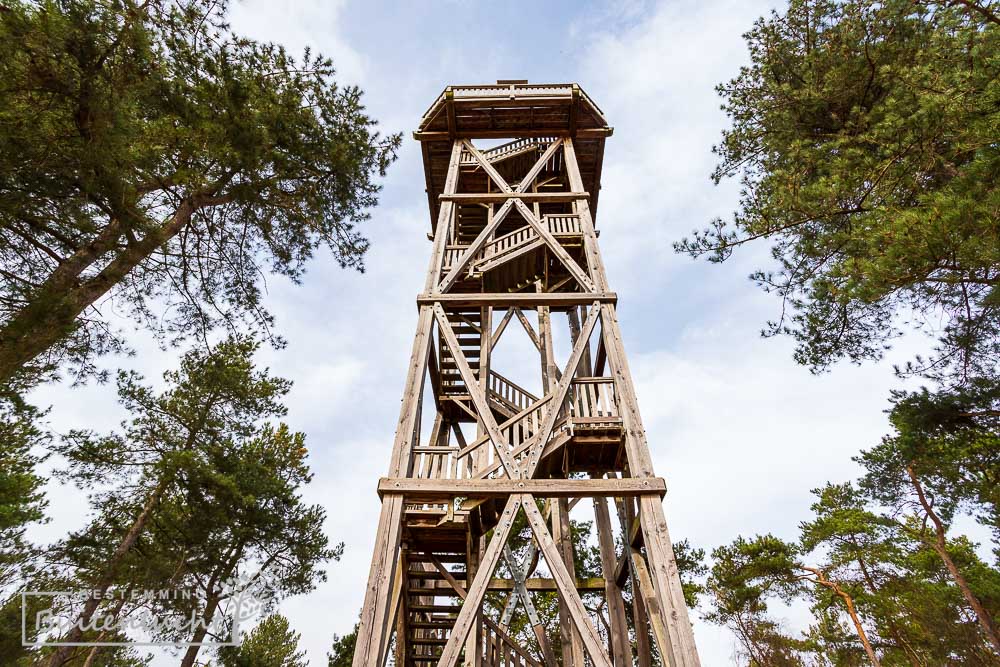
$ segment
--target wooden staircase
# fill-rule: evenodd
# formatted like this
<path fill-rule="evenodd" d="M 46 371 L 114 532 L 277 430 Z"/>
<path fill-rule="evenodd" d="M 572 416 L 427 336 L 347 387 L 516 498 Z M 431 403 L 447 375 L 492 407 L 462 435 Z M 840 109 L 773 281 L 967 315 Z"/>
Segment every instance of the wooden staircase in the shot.
<path fill-rule="evenodd" d="M 471 369 L 475 378 L 479 379 L 479 367 L 482 337 L 482 311 L 478 308 L 450 308 L 446 313 L 463 354 Z M 443 339 L 439 339 L 439 357 L 441 394 L 447 396 L 467 396 L 469 392 L 459 371 L 455 358 Z"/>
<path fill-rule="evenodd" d="M 465 555 L 437 556 L 437 565 L 428 557 L 420 553 L 411 553 L 407 557 L 406 595 L 404 613 L 408 614 L 405 652 L 407 663 L 420 667 L 437 663 L 443 648 L 448 641 L 461 605 L 462 597 L 438 568 L 438 564 L 448 570 L 448 577 L 464 591 L 467 586 Z M 488 617 L 484 617 L 485 630 L 480 650 L 483 667 L 541 667 L 541 663 L 507 634 L 501 626 Z"/>

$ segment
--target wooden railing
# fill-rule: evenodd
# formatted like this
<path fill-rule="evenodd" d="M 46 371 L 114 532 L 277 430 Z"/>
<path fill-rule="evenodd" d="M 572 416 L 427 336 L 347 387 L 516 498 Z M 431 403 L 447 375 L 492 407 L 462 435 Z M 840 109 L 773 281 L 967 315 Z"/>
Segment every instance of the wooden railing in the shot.
<path fill-rule="evenodd" d="M 502 261 L 504 256 L 539 240 L 539 235 L 532 226 L 526 225 L 513 231 L 488 241 L 469 265 L 470 271 L 481 271 L 488 265 Z M 582 233 L 579 215 L 575 214 L 550 214 L 543 216 L 542 222 L 554 237 L 579 237 Z M 460 257 L 468 249 L 467 245 L 448 244 L 445 248 L 442 263 L 442 274 L 447 273 L 458 262 Z"/>
<path fill-rule="evenodd" d="M 484 245 L 482 252 L 476 262 L 481 262 L 494 259 L 502 255 L 512 251 L 538 238 L 537 232 L 531 226 L 525 226 L 497 238 Z"/>
<path fill-rule="evenodd" d="M 533 137 L 519 139 L 481 151 L 484 157 L 490 162 L 495 162 L 503 159 L 511 155 L 525 152 L 549 145 L 556 139 L 553 138 Z M 461 164 L 466 165 L 477 164 L 475 157 L 467 152 L 463 152 Z"/>
<path fill-rule="evenodd" d="M 468 246 L 464 245 L 456 245 L 450 244 L 445 247 L 442 263 L 442 272 L 447 272 L 456 264 L 463 253 L 467 250 Z"/>
<path fill-rule="evenodd" d="M 608 377 L 585 377 L 574 379 L 571 384 L 567 400 L 568 417 L 577 420 L 588 420 L 597 421 L 610 418 L 616 419 L 620 417 L 613 379 Z"/>
<path fill-rule="evenodd" d="M 499 425 L 502 438 L 510 447 L 509 452 L 515 463 L 521 464 L 529 452 L 530 439 L 538 431 L 547 413 L 549 398 L 544 398 L 528 406 Z M 493 477 L 495 473 L 503 474 L 501 461 L 488 436 L 484 435 L 478 438 L 459 451 L 458 455 L 463 463 L 463 470 L 470 470 L 473 478 Z"/>
<path fill-rule="evenodd" d="M 467 457 L 459 457 L 460 447 L 417 446 L 413 448 L 413 467 L 411 476 L 420 479 L 467 479 L 471 477 L 472 473 L 469 467 L 470 462 Z"/>
<path fill-rule="evenodd" d="M 493 620 L 484 616 L 482 629 L 483 661 L 483 667 L 542 667 L 538 661 L 515 641 Z"/>
<path fill-rule="evenodd" d="M 555 236 L 578 236 L 582 234 L 582 230 L 579 214 L 549 214 L 542 217 L 547 225 L 547 229 Z"/>
<path fill-rule="evenodd" d="M 488 390 L 491 396 L 498 399 L 516 411 L 521 411 L 538 401 L 538 397 L 494 371 L 489 373 Z"/>

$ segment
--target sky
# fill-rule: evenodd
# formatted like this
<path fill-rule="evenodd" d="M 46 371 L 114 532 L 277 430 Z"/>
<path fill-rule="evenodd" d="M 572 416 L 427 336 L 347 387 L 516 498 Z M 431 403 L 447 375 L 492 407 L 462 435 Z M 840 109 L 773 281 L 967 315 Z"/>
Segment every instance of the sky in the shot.
<path fill-rule="evenodd" d="M 847 481 L 858 473 L 850 457 L 885 434 L 888 390 L 899 386 L 890 363 L 910 357 L 912 342 L 892 352 L 886 362 L 859 367 L 841 364 L 819 377 L 793 362 L 790 339 L 761 339 L 759 330 L 779 313 L 780 304 L 746 279 L 750 271 L 769 262 L 767 244 L 748 247 L 722 266 L 673 253 L 671 243 L 735 209 L 739 189 L 732 183 L 714 186 L 709 177 L 716 160 L 710 149 L 728 123 L 714 86 L 734 76 L 747 57 L 742 35 L 772 3 L 748 0 L 593 3 L 575 2 L 382 2 L 243 0 L 230 9 L 233 31 L 300 51 L 307 46 L 333 58 L 340 83 L 360 85 L 368 108 L 385 132 L 404 132 L 404 145 L 384 182 L 381 201 L 364 230 L 372 242 L 365 274 L 342 270 L 323 252 L 310 261 L 302 286 L 269 277 L 266 303 L 288 345 L 283 351 L 262 350 L 259 361 L 295 384 L 288 398 L 288 424 L 306 433 L 314 479 L 304 496 L 327 509 L 326 534 L 346 544 L 343 559 L 328 566 L 328 580 L 312 593 L 281 603 L 313 665 L 323 665 L 334 633 L 350 632 L 361 606 L 379 508 L 375 483 L 386 471 L 416 321 L 415 296 L 422 287 L 430 246 L 426 239 L 429 223 L 419 145 L 410 137 L 425 110 L 445 86 L 523 77 L 534 83 L 578 82 L 603 110 L 616 131 L 607 143 L 598 225 L 611 288 L 619 293 L 619 319 L 657 474 L 667 478 L 665 509 L 672 536 L 710 550 L 740 534 L 771 533 L 794 540 L 799 522 L 809 518 L 810 490 L 830 481 Z M 35 403 L 52 406 L 50 421 L 58 432 L 80 427 L 109 431 L 124 417 L 111 386 L 50 385 L 36 392 Z M 56 540 L 87 520 L 79 490 L 48 485 L 53 521 L 33 532 L 37 540 Z M 106 366 L 138 369 L 153 383 L 177 362 L 178 350 L 162 350 L 141 333 L 132 336 L 136 356 L 103 360 Z M 726 631 L 700 620 L 694 612 L 696 637 L 704 666 L 733 665 L 734 638 Z M 784 620 L 793 628 L 802 618 L 790 608 Z"/>

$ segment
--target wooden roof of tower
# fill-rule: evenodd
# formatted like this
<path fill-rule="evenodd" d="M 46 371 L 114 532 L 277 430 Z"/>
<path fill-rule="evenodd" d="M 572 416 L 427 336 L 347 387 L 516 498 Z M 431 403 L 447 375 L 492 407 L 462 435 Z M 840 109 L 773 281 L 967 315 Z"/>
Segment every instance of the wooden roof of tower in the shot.
<path fill-rule="evenodd" d="M 596 221 L 605 139 L 613 133 L 600 109 L 578 84 L 529 84 L 525 81 L 502 81 L 495 84 L 448 86 L 438 97 L 424 115 L 413 137 L 421 142 L 432 229 L 436 223 L 440 204 L 439 196 L 443 191 L 453 139 L 536 138 L 573 137 L 581 176 L 589 194 L 589 207 Z M 490 151 L 501 151 L 518 141 L 495 147 Z"/>

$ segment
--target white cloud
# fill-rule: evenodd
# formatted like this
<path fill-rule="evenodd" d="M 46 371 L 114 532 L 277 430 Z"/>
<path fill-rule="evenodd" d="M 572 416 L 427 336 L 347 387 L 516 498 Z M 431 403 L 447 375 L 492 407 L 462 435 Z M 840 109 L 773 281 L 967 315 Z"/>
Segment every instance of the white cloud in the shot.
<path fill-rule="evenodd" d="M 747 268 L 767 253 L 759 246 L 721 267 L 676 256 L 669 246 L 674 239 L 735 208 L 734 187 L 714 188 L 707 177 L 715 162 L 710 150 L 726 121 L 712 87 L 733 75 L 745 58 L 741 34 L 771 3 L 729 0 L 669 2 L 653 7 L 641 2 L 621 2 L 604 9 L 572 7 L 534 17 L 546 23 L 551 42 L 524 40 L 522 11 L 486 26 L 488 14 L 467 3 L 425 4 L 417 12 L 407 5 L 249 0 L 233 4 L 234 29 L 297 50 L 308 44 L 333 57 L 345 81 L 362 83 L 373 115 L 389 128 L 413 128 L 434 96 L 447 84 L 521 75 L 535 81 L 552 71 L 581 82 L 617 129 L 608 143 L 599 218 L 611 285 L 622 296 L 620 317 L 657 472 L 668 480 L 667 515 L 673 536 L 710 549 L 740 533 L 773 532 L 790 538 L 808 510 L 810 488 L 854 475 L 851 455 L 883 434 L 886 390 L 895 383 L 887 366 L 842 367 L 816 378 L 791 361 L 789 340 L 761 340 L 756 333 L 779 306 L 746 282 Z M 387 466 L 416 316 L 413 298 L 421 288 L 430 245 L 420 152 L 408 137 L 398 163 L 391 168 L 382 200 L 366 230 L 374 242 L 365 275 L 342 270 L 322 254 L 312 261 L 301 287 L 272 278 L 267 301 L 290 345 L 283 351 L 262 350 L 260 357 L 275 373 L 296 381 L 289 402 L 291 427 L 306 431 L 315 478 L 305 497 L 328 508 L 327 534 L 348 544 L 343 561 L 329 566 L 330 580 L 315 592 L 282 604 L 314 665 L 323 664 L 333 634 L 351 630 L 361 604 L 379 507 L 374 485 Z M 38 401 L 55 405 L 51 418 L 58 429 L 85 426 L 107 430 L 121 418 L 111 387 L 45 388 Z M 699 622 L 697 632 L 705 665 L 730 664 L 734 644 L 730 634 Z M 81 523 L 80 500 L 64 490 L 53 494 L 54 522 L 43 536 L 56 537 Z M 153 379 L 175 362 L 178 353 L 144 344 L 133 364 Z M 534 367 L 510 359 L 510 372 L 519 378 Z"/>

